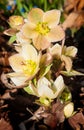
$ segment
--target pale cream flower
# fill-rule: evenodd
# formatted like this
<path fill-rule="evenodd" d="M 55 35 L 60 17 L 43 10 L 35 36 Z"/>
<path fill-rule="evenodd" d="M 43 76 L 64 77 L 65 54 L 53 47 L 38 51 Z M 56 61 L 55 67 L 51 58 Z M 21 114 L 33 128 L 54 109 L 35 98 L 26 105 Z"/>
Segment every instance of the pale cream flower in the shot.
<path fill-rule="evenodd" d="M 50 104 L 53 100 L 54 99 L 58 97 L 63 91 L 65 87 L 64 81 L 62 76 L 61 75 L 57 77 L 56 80 L 51 82 L 52 81 L 50 81 L 45 77 L 41 77 L 37 82 L 36 88 L 31 82 L 30 82 L 28 87 L 25 87 L 24 90 L 28 93 L 32 95 L 34 95 L 40 98 L 39 99 L 39 100 L 35 102 L 39 103 L 38 102 L 46 105 L 47 106 L 51 105 Z"/>
<path fill-rule="evenodd" d="M 65 86 L 63 79 L 63 78 L 61 75 L 57 77 L 57 78 L 53 83 L 53 84 L 45 77 L 43 77 L 38 80 L 37 87 L 38 96 L 42 98 L 54 99 L 55 98 L 64 90 Z"/>
<path fill-rule="evenodd" d="M 28 44 L 23 44 L 21 50 L 20 48 L 20 52 L 10 57 L 9 56 L 9 61 L 10 65 L 15 72 L 6 74 L 11 78 L 11 79 L 14 83 L 16 85 L 21 85 L 23 84 L 34 77 L 37 72 L 38 72 L 39 68 L 40 54 L 38 54 L 36 50 L 32 45 Z"/>
<path fill-rule="evenodd" d="M 54 9 L 50 11 L 42 12 L 44 11 L 38 8 L 34 8 L 29 12 L 28 17 L 28 22 L 27 22 L 23 25 L 22 30 L 21 30 L 24 36 L 28 38 L 32 39 L 34 46 L 39 50 L 43 50 L 49 47 L 50 43 L 52 42 L 56 42 L 62 40 L 64 38 L 65 34 L 63 30 L 60 26 L 61 25 L 57 25 L 59 24 L 60 16 L 60 11 L 55 9 Z"/>

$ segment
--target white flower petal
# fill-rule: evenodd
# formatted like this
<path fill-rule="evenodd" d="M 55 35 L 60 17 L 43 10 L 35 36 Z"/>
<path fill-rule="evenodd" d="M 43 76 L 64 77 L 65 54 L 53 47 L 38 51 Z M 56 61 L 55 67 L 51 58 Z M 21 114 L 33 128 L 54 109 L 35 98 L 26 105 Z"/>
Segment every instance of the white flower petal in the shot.
<path fill-rule="evenodd" d="M 57 97 L 60 93 L 61 92 L 64 90 L 65 86 L 64 81 L 62 76 L 60 76 L 62 75 L 58 76 L 54 83 L 54 85 L 57 91 L 56 90 L 55 97 Z"/>
<path fill-rule="evenodd" d="M 27 60 L 37 61 L 37 60 L 38 56 L 37 58 L 38 55 L 36 50 L 32 45 L 28 44 L 23 44 L 22 47 L 22 55 L 26 61 Z"/>
<path fill-rule="evenodd" d="M 63 40 L 64 36 L 65 38 L 65 33 L 61 26 L 57 25 L 56 27 L 50 29 L 50 32 L 46 35 L 47 39 L 51 42 L 57 42 Z"/>
<path fill-rule="evenodd" d="M 55 55 L 59 57 L 61 56 L 62 48 L 62 46 L 58 44 L 56 44 L 51 48 L 49 48 L 49 50 L 50 54 Z"/>
<path fill-rule="evenodd" d="M 22 63 L 24 62 L 24 58 L 19 54 L 15 54 L 15 55 L 9 57 L 9 61 L 10 65 L 15 72 L 22 72 L 23 71 L 22 68 Z"/>
<path fill-rule="evenodd" d="M 53 98 L 54 95 L 53 92 L 49 87 L 51 84 L 45 77 L 42 78 L 38 80 L 38 86 L 37 84 L 38 87 L 37 88 L 39 96 L 42 97 Z"/>
<path fill-rule="evenodd" d="M 54 10 L 47 11 L 44 13 L 43 18 L 43 22 L 47 23 L 50 28 L 55 27 L 59 22 L 60 18 L 60 14 L 61 14 L 59 10 L 53 9 Z"/>
<path fill-rule="evenodd" d="M 17 42 L 20 42 L 22 44 L 27 44 L 31 43 L 31 40 L 23 35 L 22 32 L 18 32 L 16 35 L 17 40 L 16 38 Z"/>
<path fill-rule="evenodd" d="M 26 80 L 29 78 L 25 76 L 23 77 L 19 77 L 21 76 L 17 77 L 12 77 L 10 78 L 16 86 L 24 85 Z"/>
<path fill-rule="evenodd" d="M 36 25 L 32 23 L 28 22 L 24 24 L 21 30 L 21 31 L 25 37 L 32 39 L 33 38 L 37 36 L 38 34 L 38 32 L 36 30 Z"/>

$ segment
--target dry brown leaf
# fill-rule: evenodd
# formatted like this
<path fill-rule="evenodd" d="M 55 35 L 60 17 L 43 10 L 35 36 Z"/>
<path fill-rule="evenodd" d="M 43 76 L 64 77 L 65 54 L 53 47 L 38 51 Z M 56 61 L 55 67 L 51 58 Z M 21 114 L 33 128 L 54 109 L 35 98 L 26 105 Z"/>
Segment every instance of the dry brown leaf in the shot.
<path fill-rule="evenodd" d="M 63 23 L 62 25 L 65 31 L 68 27 L 69 28 L 73 27 L 74 23 L 76 20 L 78 16 L 78 13 L 73 12 L 70 14 L 69 15 Z"/>
<path fill-rule="evenodd" d="M 66 0 L 65 3 L 64 10 L 66 10 L 64 11 L 68 13 L 75 10 L 76 11 L 81 11 L 84 7 L 84 0 Z"/>
<path fill-rule="evenodd" d="M 69 14 L 62 25 L 65 31 L 67 28 L 75 28 L 79 29 L 83 24 L 84 26 L 84 11 L 80 11 L 82 12 L 73 12 Z"/>
<path fill-rule="evenodd" d="M 58 101 L 59 102 L 57 102 L 54 104 L 52 104 L 52 108 L 49 114 L 45 119 L 44 117 L 44 123 L 51 127 L 52 128 L 54 128 L 58 125 L 63 122 L 65 118 L 64 115 L 63 111 L 64 105 L 62 104 Z"/>
<path fill-rule="evenodd" d="M 11 36 L 15 35 L 18 31 L 16 29 L 10 28 L 6 30 L 3 32 L 5 35 Z"/>
<path fill-rule="evenodd" d="M 8 122 L 6 121 L 2 118 L 0 120 L 0 130 L 13 130 L 12 125 Z"/>
<path fill-rule="evenodd" d="M 74 115 L 68 119 L 69 124 L 71 125 L 74 130 L 81 130 L 81 127 L 84 128 L 84 114 L 83 116 L 82 112 L 80 112 Z"/>
<path fill-rule="evenodd" d="M 64 29 L 69 28 L 75 28 L 79 29 L 80 27 L 84 25 L 84 0 L 66 0 L 64 4 L 64 14 L 65 20 L 63 24 Z"/>

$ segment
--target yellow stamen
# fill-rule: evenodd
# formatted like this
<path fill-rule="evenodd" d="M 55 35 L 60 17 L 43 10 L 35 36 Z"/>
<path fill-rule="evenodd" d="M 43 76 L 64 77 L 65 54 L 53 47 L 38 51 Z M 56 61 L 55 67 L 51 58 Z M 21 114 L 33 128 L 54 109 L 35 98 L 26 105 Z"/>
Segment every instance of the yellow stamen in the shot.
<path fill-rule="evenodd" d="M 48 26 L 47 27 L 47 23 L 38 23 L 36 27 L 36 31 L 37 31 L 42 35 L 46 35 L 50 30 Z"/>
<path fill-rule="evenodd" d="M 26 60 L 24 64 L 23 69 L 25 75 L 30 75 L 34 74 L 37 66 L 36 62 L 31 60 Z"/>

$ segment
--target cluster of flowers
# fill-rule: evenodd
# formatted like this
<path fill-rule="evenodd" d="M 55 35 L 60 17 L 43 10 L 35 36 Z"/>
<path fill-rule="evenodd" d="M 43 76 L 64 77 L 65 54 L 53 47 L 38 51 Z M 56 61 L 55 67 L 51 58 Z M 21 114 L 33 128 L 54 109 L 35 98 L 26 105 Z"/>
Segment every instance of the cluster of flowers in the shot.
<path fill-rule="evenodd" d="M 77 48 L 73 46 L 68 46 L 68 47 L 64 45 L 65 35 L 65 33 L 62 27 L 63 26 L 59 24 L 61 12 L 60 11 L 55 9 L 48 11 L 44 12 L 44 11 L 38 8 L 33 8 L 28 14 L 26 18 L 24 18 L 21 16 L 11 16 L 9 19 L 9 24 L 11 28 L 5 31 L 5 34 L 12 36 L 15 36 L 16 43 L 15 46 L 17 53 L 9 57 L 9 61 L 10 65 L 14 71 L 15 72 L 8 73 L 7 75 L 16 86 L 25 85 L 24 90 L 29 94 L 37 96 L 38 98 L 37 102 L 43 105 L 50 106 L 51 102 L 56 98 L 60 98 L 62 94 L 67 87 L 64 82 L 62 74 L 63 75 L 71 76 L 74 75 L 80 75 L 82 74 L 72 69 L 73 58 L 76 56 L 77 52 Z M 69 101 L 71 101 L 71 98 L 69 90 L 67 99 L 64 100 Z M 73 106 L 74 105 L 70 104 L 72 106 L 71 109 L 69 116 L 70 116 L 73 110 Z"/>

